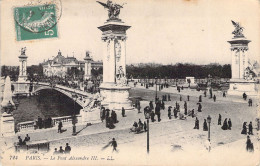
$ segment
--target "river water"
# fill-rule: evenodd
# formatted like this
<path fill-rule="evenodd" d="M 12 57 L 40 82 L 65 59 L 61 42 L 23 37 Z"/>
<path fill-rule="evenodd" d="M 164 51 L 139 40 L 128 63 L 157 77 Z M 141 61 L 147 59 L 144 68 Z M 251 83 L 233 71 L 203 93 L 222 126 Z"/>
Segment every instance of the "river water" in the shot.
<path fill-rule="evenodd" d="M 68 116 L 73 114 L 74 108 L 74 101 L 65 95 L 61 93 L 54 90 L 44 90 L 40 91 L 39 95 L 28 97 L 17 97 L 19 98 L 14 97 L 12 101 L 18 101 L 19 103 L 18 107 L 17 108 L 13 113 L 14 119 L 16 124 L 20 122 L 31 121 L 38 118 L 38 116 L 39 116 L 44 119 L 50 117 L 54 118 L 52 117 Z M 79 112 L 82 107 L 80 107 L 76 102 L 75 106 L 75 110 L 76 114 L 79 114 Z"/>

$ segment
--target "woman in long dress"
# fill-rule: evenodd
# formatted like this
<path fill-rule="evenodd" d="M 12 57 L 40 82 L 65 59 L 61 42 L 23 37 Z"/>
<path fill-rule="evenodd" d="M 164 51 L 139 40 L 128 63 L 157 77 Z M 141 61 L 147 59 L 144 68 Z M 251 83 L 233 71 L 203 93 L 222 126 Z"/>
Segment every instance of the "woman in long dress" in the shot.
<path fill-rule="evenodd" d="M 223 123 L 222 129 L 225 130 L 227 130 L 228 129 L 227 118 L 226 118 Z"/>
<path fill-rule="evenodd" d="M 247 134 L 247 128 L 246 123 L 248 122 L 244 122 L 243 124 L 243 128 L 241 132 L 241 134 Z"/>
<path fill-rule="evenodd" d="M 204 120 L 203 127 L 203 131 L 208 131 L 208 128 L 207 123 L 205 118 Z"/>

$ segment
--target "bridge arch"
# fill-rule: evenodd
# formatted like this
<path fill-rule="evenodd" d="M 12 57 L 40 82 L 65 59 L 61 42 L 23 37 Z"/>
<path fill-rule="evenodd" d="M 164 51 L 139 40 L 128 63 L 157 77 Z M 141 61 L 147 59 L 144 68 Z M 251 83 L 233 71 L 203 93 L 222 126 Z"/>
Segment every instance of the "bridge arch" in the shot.
<path fill-rule="evenodd" d="M 43 90 L 54 90 L 59 92 L 68 97 L 72 100 L 74 100 L 72 96 L 72 93 L 69 92 L 58 88 L 53 87 L 55 88 L 48 86 L 41 86 L 39 87 L 33 91 L 33 95 L 34 94 Z M 75 100 L 76 103 L 83 108 L 84 106 L 84 102 L 77 99 L 78 100 Z"/>

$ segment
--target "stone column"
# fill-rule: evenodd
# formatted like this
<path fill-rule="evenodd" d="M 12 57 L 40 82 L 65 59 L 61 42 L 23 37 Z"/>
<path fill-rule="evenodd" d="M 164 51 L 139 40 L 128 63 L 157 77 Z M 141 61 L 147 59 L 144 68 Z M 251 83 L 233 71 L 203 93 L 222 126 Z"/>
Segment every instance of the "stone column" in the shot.
<path fill-rule="evenodd" d="M 21 82 L 25 82 L 27 78 L 27 58 L 29 58 L 25 55 L 25 51 L 24 53 L 23 51 L 19 57 L 19 63 L 20 61 L 19 70 L 19 76 L 18 81 Z"/>

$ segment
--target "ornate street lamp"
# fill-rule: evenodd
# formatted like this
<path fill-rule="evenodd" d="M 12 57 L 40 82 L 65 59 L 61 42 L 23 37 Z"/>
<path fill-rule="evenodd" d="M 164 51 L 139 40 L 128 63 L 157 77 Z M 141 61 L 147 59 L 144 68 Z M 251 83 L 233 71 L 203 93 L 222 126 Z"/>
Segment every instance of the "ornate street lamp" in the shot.
<path fill-rule="evenodd" d="M 155 102 L 156 104 L 157 96 L 157 77 L 155 77 L 155 81 L 156 91 Z"/>
<path fill-rule="evenodd" d="M 211 118 L 208 114 L 207 121 L 209 126 L 208 133 L 208 140 L 210 144 L 210 128 Z M 209 146 L 209 150 L 210 152 L 210 148 Z"/>
<path fill-rule="evenodd" d="M 74 103 L 73 112 L 72 119 L 73 131 L 72 135 L 75 136 L 76 134 L 76 125 L 77 121 L 75 109 L 75 106 L 77 98 L 75 94 L 76 93 L 72 94 L 72 96 Z"/>
<path fill-rule="evenodd" d="M 151 115 L 151 111 L 149 109 L 149 111 L 145 113 L 145 117 L 147 120 L 147 154 L 149 154 L 149 120 Z"/>

